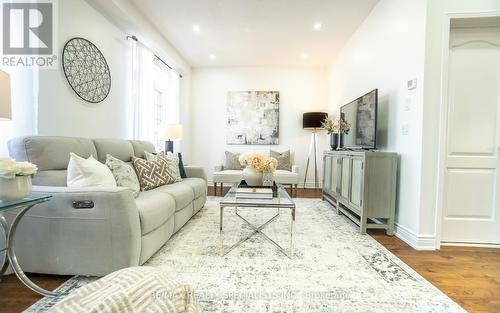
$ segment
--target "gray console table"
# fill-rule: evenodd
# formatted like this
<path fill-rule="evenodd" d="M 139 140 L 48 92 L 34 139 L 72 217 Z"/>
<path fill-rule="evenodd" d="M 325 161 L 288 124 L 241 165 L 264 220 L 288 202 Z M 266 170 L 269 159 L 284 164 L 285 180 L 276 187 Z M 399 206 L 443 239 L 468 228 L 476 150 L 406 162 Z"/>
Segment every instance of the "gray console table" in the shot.
<path fill-rule="evenodd" d="M 396 194 L 398 155 L 394 153 L 365 151 L 338 150 L 334 151 L 325 151 L 323 158 L 323 183 L 322 198 L 332 204 L 337 210 L 337 214 L 343 214 L 358 225 L 362 234 L 366 233 L 366 228 L 374 228 L 385 229 L 388 235 L 393 235 L 396 201 Z"/>

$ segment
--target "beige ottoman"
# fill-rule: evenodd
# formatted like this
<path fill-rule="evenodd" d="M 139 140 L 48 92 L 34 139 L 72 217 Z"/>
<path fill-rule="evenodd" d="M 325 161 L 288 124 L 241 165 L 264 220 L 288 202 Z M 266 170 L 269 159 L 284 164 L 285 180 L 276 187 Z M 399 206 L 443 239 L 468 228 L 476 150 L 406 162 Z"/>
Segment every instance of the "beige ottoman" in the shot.
<path fill-rule="evenodd" d="M 72 292 L 60 302 L 48 311 L 51 312 L 66 313 L 79 312 L 112 313 L 125 312 L 170 312 L 174 313 L 187 312 L 197 312 L 193 292 L 190 286 L 179 283 L 173 280 L 165 273 L 151 267 L 131 267 L 114 272 L 96 281 L 81 287 Z"/>

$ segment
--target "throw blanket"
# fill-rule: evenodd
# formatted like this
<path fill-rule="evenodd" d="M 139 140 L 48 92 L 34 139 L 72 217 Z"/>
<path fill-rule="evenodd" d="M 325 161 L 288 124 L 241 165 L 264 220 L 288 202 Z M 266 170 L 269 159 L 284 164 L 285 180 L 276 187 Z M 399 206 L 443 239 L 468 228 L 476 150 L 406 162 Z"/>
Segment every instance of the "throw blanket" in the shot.
<path fill-rule="evenodd" d="M 52 308 L 48 312 L 61 313 L 72 313 L 93 312 L 97 313 L 140 312 L 150 313 L 157 312 L 180 313 L 195 313 L 196 309 L 193 292 L 190 286 L 184 285 L 171 280 L 165 273 L 151 267 L 131 267 L 114 272 L 96 281 L 79 288 L 70 294 Z"/>

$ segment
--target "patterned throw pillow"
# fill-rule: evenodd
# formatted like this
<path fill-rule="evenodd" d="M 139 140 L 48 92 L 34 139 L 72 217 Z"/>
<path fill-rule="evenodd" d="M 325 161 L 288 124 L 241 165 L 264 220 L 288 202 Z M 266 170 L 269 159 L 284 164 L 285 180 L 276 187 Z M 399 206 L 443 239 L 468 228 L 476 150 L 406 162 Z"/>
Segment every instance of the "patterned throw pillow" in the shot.
<path fill-rule="evenodd" d="M 154 158 L 153 160 L 149 161 L 139 158 L 133 156 L 133 164 L 136 170 L 141 187 L 141 191 L 145 191 L 149 190 L 154 189 L 163 185 L 172 183 L 176 180 L 173 175 L 169 170 L 169 166 L 165 158 Z"/>
<path fill-rule="evenodd" d="M 174 182 L 178 182 L 182 181 L 182 178 L 180 172 L 179 164 L 179 160 L 178 156 L 173 154 L 169 153 L 166 155 L 162 152 L 157 154 L 153 154 L 146 151 L 145 150 L 145 154 L 146 160 L 150 161 L 156 158 L 164 158 L 167 163 L 169 168 L 169 172 L 171 172 L 174 177 Z"/>
<path fill-rule="evenodd" d="M 108 154 L 107 153 L 105 165 L 110 169 L 115 179 L 118 186 L 127 188 L 132 189 L 135 198 L 139 195 L 140 187 L 139 181 L 137 175 L 133 166 L 127 163 Z"/>
<path fill-rule="evenodd" d="M 240 163 L 239 161 L 240 153 L 233 153 L 229 151 L 225 151 L 226 160 L 225 161 L 224 169 L 227 170 L 241 170 L 243 167 Z"/>
<path fill-rule="evenodd" d="M 292 167 L 290 150 L 281 153 L 276 151 L 270 150 L 270 156 L 274 158 L 278 161 L 277 170 L 284 170 L 291 171 Z"/>

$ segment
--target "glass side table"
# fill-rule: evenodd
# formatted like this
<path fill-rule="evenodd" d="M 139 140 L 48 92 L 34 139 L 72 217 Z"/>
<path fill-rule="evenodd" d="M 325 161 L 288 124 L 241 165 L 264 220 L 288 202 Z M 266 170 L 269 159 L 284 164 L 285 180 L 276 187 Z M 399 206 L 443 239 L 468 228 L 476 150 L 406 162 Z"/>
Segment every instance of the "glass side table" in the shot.
<path fill-rule="evenodd" d="M 0 270 L 0 278 L 2 277 L 10 264 L 14 272 L 21 282 L 33 291 L 41 295 L 49 297 L 55 297 L 60 294 L 50 291 L 48 291 L 38 286 L 27 277 L 22 270 L 18 262 L 15 252 L 15 237 L 17 228 L 20 221 L 27 211 L 28 211 L 37 204 L 49 201 L 52 196 L 48 195 L 32 195 L 21 200 L 10 202 L 6 202 L 0 201 L 0 223 L 5 235 L 6 241 L 6 248 L 0 249 L 0 253 L 4 252 L 2 266 Z M 13 210 L 20 209 L 9 227 L 9 225 L 3 215 L 4 212 Z"/>

